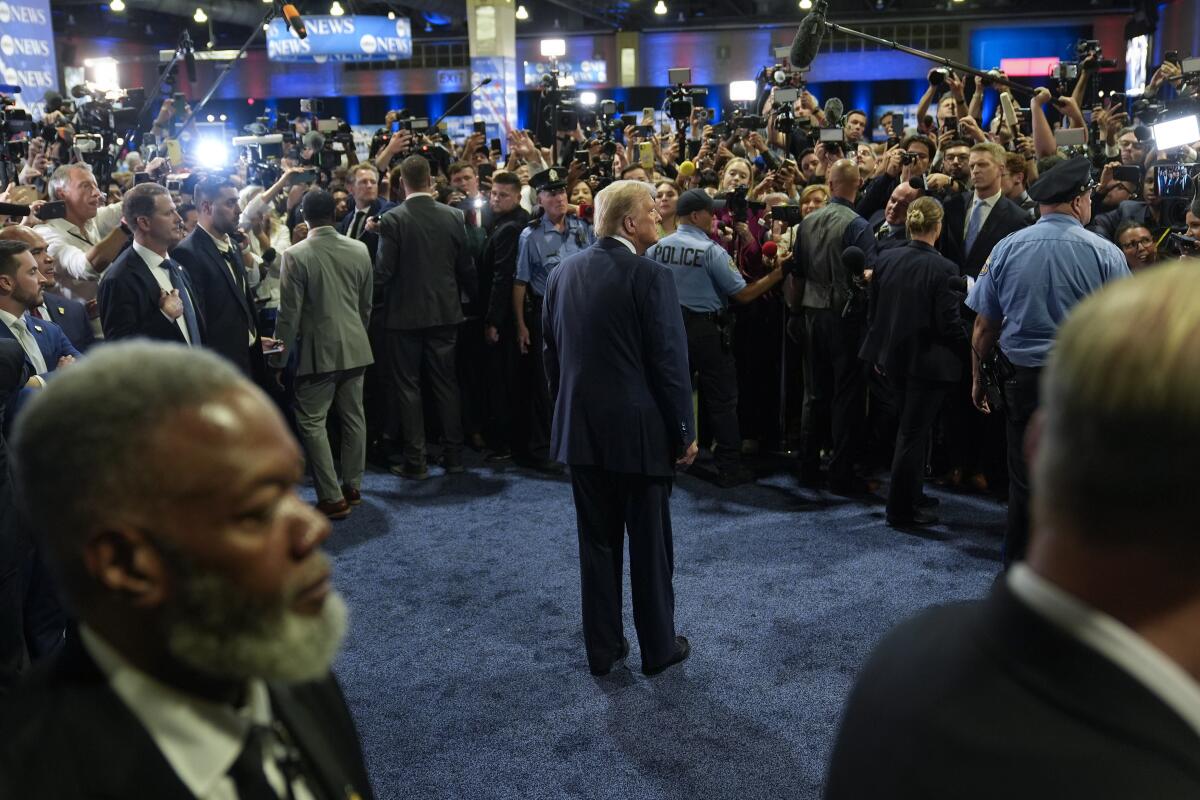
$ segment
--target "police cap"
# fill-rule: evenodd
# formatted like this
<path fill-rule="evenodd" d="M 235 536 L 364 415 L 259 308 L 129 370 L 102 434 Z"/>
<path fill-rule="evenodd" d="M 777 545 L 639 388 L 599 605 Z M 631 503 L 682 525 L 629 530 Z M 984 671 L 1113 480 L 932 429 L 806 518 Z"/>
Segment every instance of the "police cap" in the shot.
<path fill-rule="evenodd" d="M 530 179 L 530 185 L 536 192 L 547 191 L 552 191 L 566 188 L 567 171 L 564 167 L 553 166 L 534 175 Z"/>
<path fill-rule="evenodd" d="M 1053 167 L 1034 182 L 1028 190 L 1029 197 L 1040 204 L 1050 205 L 1069 202 L 1092 188 L 1094 184 L 1091 178 L 1091 164 L 1088 158 L 1081 156 L 1076 156 Z"/>
<path fill-rule="evenodd" d="M 727 203 L 723 200 L 717 200 L 713 198 L 703 189 L 692 189 L 683 193 L 677 201 L 676 210 L 677 217 L 682 217 L 697 211 L 706 211 L 710 212 L 724 208 Z"/>

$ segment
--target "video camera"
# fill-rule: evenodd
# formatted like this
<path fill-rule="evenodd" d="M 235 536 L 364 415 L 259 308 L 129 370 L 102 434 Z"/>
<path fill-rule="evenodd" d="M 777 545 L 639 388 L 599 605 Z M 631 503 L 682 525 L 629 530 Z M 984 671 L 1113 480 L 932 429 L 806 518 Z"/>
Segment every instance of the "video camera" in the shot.
<path fill-rule="evenodd" d="M 667 115 L 678 125 L 686 125 L 690 120 L 694 107 L 702 102 L 707 97 L 708 91 L 706 87 L 691 86 L 691 68 L 670 68 L 668 72 L 668 82 L 669 86 L 666 96 Z"/>
<path fill-rule="evenodd" d="M 790 65 L 790 47 L 784 46 L 775 49 L 774 54 L 777 63 L 764 66 L 757 78 L 758 83 L 777 88 L 793 88 L 803 91 L 807 85 L 805 76 L 810 67 L 797 68 Z"/>

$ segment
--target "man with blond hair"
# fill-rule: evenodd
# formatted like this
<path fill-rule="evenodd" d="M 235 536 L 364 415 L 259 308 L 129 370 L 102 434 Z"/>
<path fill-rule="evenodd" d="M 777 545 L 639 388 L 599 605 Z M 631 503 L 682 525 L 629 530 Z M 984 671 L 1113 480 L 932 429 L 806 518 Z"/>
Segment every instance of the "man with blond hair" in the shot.
<path fill-rule="evenodd" d="M 928 611 L 886 636 L 862 672 L 848 703 L 825 786 L 826 799 L 885 797 L 895 800 L 1145 798 L 1200 798 L 1200 580 L 1200 545 L 1192 496 L 1200 466 L 1200 347 L 1200 291 L 1194 262 L 1162 266 L 1104 288 L 1076 306 L 1061 329 L 1041 383 L 1041 409 L 1030 426 L 1034 525 L 1027 560 L 1013 566 L 986 599 Z"/>
<path fill-rule="evenodd" d="M 674 623 L 673 552 L 669 500 L 676 466 L 691 464 L 697 452 L 686 339 L 675 284 L 670 271 L 643 255 L 657 240 L 657 221 L 652 186 L 622 179 L 601 191 L 595 198 L 595 244 L 563 260 L 549 276 L 543 309 L 544 359 L 554 410 L 551 432 L 551 458 L 571 467 L 580 551 L 583 629 L 591 674 L 605 676 L 630 652 L 622 627 L 622 557 L 624 533 L 628 527 L 633 610 L 644 674 L 654 675 L 687 658 L 691 650 L 686 638 L 676 635 Z"/>

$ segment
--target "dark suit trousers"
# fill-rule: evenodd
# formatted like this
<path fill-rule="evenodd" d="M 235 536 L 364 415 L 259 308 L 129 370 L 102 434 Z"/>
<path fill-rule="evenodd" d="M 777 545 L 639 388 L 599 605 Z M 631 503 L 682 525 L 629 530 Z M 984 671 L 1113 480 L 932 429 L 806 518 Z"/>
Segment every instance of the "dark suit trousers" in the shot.
<path fill-rule="evenodd" d="M 421 379 L 423 368 L 428 379 L 430 392 L 442 426 L 443 455 L 451 460 L 460 458 L 463 441 L 459 389 L 456 377 L 455 358 L 457 325 L 448 325 L 421 329 L 388 331 L 388 349 L 396 401 L 394 418 L 399 424 L 404 444 L 405 460 L 411 465 L 423 465 L 425 461 L 425 426 L 422 402 Z"/>
<path fill-rule="evenodd" d="M 526 295 L 533 301 L 525 307 L 525 322 L 530 334 L 530 343 L 527 354 L 518 354 L 518 378 L 516 382 L 515 415 L 517 445 L 515 455 L 535 461 L 546 461 L 549 457 L 550 431 L 552 408 L 543 357 L 544 342 L 541 298 L 531 294 Z"/>
<path fill-rule="evenodd" d="M 619 655 L 623 646 L 622 603 L 624 531 L 628 528 L 633 615 L 644 667 L 655 667 L 669 660 L 675 653 L 673 574 L 673 546 L 669 501 L 674 479 L 614 472 L 591 466 L 570 466 L 579 538 L 583 626 L 589 666 L 595 669 L 608 667 Z"/>
<path fill-rule="evenodd" d="M 482 319 L 474 318 L 460 322 L 457 343 L 457 375 L 461 391 L 463 426 L 468 434 L 481 434 L 484 430 L 487 417 L 487 406 L 486 377 L 487 373 L 486 354 Z"/>
<path fill-rule="evenodd" d="M 899 424 L 891 470 L 891 485 L 887 503 L 887 517 L 902 520 L 912 519 L 916 508 L 916 503 L 922 493 L 922 484 L 931 431 L 945 396 L 956 384 L 948 381 L 932 381 L 907 375 L 891 375 L 893 392 L 899 413 Z"/>
<path fill-rule="evenodd" d="M 741 461 L 741 438 L 738 416 L 738 375 L 732 352 L 722 344 L 722 334 L 712 317 L 683 310 L 688 349 L 689 368 L 693 376 L 693 389 L 698 386 L 716 444 L 715 458 L 718 469 L 726 469 Z"/>
<path fill-rule="evenodd" d="M 805 405 L 802 424 L 801 447 L 801 470 L 814 475 L 819 468 L 820 448 L 827 430 L 832 432 L 833 454 L 829 469 L 830 483 L 841 483 L 852 479 L 865 417 L 865 364 L 857 358 L 863 334 L 863 320 L 858 314 L 844 319 L 838 310 L 805 308 Z"/>
<path fill-rule="evenodd" d="M 499 327 L 500 341 L 494 345 L 485 343 L 487 412 L 485 435 L 489 448 L 498 451 L 511 451 L 520 444 L 514 435 L 514 379 L 517 374 L 520 355 L 514 343 L 515 329 L 510 323 Z"/>
<path fill-rule="evenodd" d="M 1004 568 L 1024 558 L 1029 540 L 1029 515 L 1030 495 L 1028 469 L 1024 453 L 1025 430 L 1039 403 L 1039 380 L 1042 369 L 1016 366 L 1014 377 L 1004 385 L 1004 393 L 1007 434 L 1007 460 L 1010 483 L 1006 535 L 1003 547 L 1002 557 Z"/>

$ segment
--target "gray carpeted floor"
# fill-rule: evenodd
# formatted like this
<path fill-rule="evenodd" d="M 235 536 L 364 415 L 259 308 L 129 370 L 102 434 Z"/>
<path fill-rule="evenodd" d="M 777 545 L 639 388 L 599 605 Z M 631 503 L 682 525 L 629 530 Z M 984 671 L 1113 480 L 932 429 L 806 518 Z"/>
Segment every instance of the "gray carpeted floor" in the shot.
<path fill-rule="evenodd" d="M 687 475 L 678 482 L 672 503 L 675 536 L 677 627 L 693 644 L 692 658 L 652 680 L 642 676 L 626 591 L 626 632 L 633 646 L 628 669 L 595 679 L 587 670 L 581 637 L 575 521 L 568 478 L 547 478 L 510 466 L 496 469 L 474 462 L 468 474 L 412 483 L 384 474 L 367 475 L 363 505 L 336 526 L 327 546 L 337 559 L 336 582 L 352 607 L 351 635 L 336 667 L 358 722 L 377 795 L 381 798 L 816 798 L 845 694 L 871 647 L 892 624 L 928 605 L 983 595 L 997 571 L 1004 508 L 991 500 L 940 492 L 942 525 L 919 535 L 891 530 L 883 522 L 883 506 L 799 488 L 782 473 L 736 489 L 721 490 Z"/>

